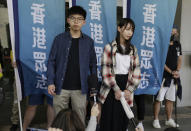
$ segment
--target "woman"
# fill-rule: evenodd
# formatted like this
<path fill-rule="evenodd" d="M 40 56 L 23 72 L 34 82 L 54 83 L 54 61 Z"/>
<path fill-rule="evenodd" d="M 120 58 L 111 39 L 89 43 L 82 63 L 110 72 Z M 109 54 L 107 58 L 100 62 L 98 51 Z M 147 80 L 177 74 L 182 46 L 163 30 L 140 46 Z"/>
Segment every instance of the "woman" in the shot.
<path fill-rule="evenodd" d="M 104 86 L 101 87 L 100 92 L 100 100 L 103 105 L 102 110 L 100 125 L 100 131 L 124 131 L 127 129 L 128 119 L 126 115 L 120 102 L 121 92 L 124 92 L 126 101 L 131 105 L 132 103 L 132 94 L 135 89 L 138 85 L 140 81 L 140 71 L 139 60 L 137 51 L 136 47 L 131 44 L 131 39 L 133 35 L 135 27 L 134 23 L 131 19 L 127 18 L 122 18 L 124 19 L 121 19 L 118 25 L 117 30 L 118 30 L 116 40 L 111 43 L 112 44 L 107 44 L 104 49 L 104 52 L 102 58 L 102 74 Z"/>
<path fill-rule="evenodd" d="M 91 111 L 91 115 L 90 120 L 88 124 L 88 126 L 85 130 L 85 127 L 80 118 L 76 112 L 70 109 L 64 109 L 60 111 L 54 120 L 51 126 L 48 130 L 49 131 L 95 131 L 96 129 L 97 122 L 96 117 L 98 116 L 99 112 L 98 108 L 98 104 L 96 104 L 92 107 Z"/>

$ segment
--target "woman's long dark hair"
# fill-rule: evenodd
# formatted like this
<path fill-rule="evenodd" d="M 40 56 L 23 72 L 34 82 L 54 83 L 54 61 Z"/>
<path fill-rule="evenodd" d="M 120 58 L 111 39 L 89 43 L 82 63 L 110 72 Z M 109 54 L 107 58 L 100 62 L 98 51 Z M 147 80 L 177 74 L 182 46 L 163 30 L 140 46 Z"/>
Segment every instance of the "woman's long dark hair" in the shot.
<path fill-rule="evenodd" d="M 134 48 L 132 44 L 131 45 L 131 40 L 132 36 L 129 40 L 125 40 L 125 53 L 123 50 L 121 46 L 120 45 L 120 32 L 117 32 L 117 34 L 116 39 L 118 52 L 122 54 L 129 54 L 132 49 L 134 53 Z M 122 18 L 119 22 L 118 27 L 123 28 L 121 27 L 125 27 L 124 30 L 126 28 L 129 23 L 132 29 L 134 35 L 135 25 L 132 19 L 128 18 Z"/>
<path fill-rule="evenodd" d="M 51 126 L 53 128 L 58 128 L 63 130 L 64 131 L 85 131 L 85 127 L 81 120 L 76 112 L 70 109 L 64 109 L 62 110 L 58 113 Z"/>

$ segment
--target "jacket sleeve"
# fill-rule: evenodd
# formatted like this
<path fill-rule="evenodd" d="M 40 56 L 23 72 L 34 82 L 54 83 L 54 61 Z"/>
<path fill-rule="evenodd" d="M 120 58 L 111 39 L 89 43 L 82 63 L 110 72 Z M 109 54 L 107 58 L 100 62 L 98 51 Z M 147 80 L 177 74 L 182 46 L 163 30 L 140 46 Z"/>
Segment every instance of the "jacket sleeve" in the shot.
<path fill-rule="evenodd" d="M 131 67 L 130 68 L 128 78 L 127 86 L 126 86 L 128 90 L 132 92 L 136 89 L 140 82 L 141 78 L 141 71 L 139 62 L 139 58 L 138 54 L 137 49 L 138 48 L 134 47 L 134 54 L 132 60 L 133 58 L 133 62 Z"/>
<path fill-rule="evenodd" d="M 51 50 L 49 56 L 48 63 L 47 67 L 48 65 L 47 70 L 47 83 L 48 85 L 55 84 L 54 82 L 55 78 L 55 70 L 56 66 L 55 68 L 56 64 L 55 66 L 56 61 L 57 51 L 58 48 L 57 47 L 58 41 L 57 36 L 54 40 L 54 42 L 53 42 Z"/>
<path fill-rule="evenodd" d="M 113 63 L 111 59 L 111 55 L 114 55 L 112 54 L 111 53 L 111 46 L 108 44 L 107 44 L 104 49 L 104 53 L 103 51 L 101 66 L 102 64 L 102 77 L 104 84 L 105 84 L 109 87 L 113 88 L 114 91 L 116 91 L 120 89 L 117 84 L 115 78 L 115 74 L 110 70 L 112 70 L 111 68 L 111 64 L 113 64 Z"/>
<path fill-rule="evenodd" d="M 89 65 L 92 69 L 92 73 L 97 75 L 97 62 L 96 55 L 95 51 L 94 44 L 93 40 L 91 40 L 90 51 L 90 65 Z"/>
<path fill-rule="evenodd" d="M 91 116 L 87 127 L 85 131 L 96 131 L 97 122 L 96 117 L 97 116 Z"/>

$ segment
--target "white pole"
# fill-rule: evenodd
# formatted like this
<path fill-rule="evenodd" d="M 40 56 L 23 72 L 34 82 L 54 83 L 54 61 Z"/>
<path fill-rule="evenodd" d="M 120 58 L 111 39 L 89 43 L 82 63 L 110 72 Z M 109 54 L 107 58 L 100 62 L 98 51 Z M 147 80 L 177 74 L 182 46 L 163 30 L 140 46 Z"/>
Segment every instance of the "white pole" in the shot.
<path fill-rule="evenodd" d="M 17 66 L 16 68 L 14 68 L 14 71 L 15 71 L 16 91 L 17 91 L 16 96 L 17 96 L 17 101 L 18 101 L 19 119 L 20 120 L 20 130 L 23 131 L 23 128 L 22 128 L 22 116 L 21 116 L 21 107 L 20 107 L 20 101 L 22 100 L 20 98 L 22 98 L 22 95 L 21 96 L 19 96 L 20 93 L 19 92 L 18 90 L 19 88 L 18 87 L 20 87 L 21 90 L 20 79 L 19 78 Z M 18 83 L 20 86 L 18 86 Z M 13 55 L 14 56 L 14 55 Z M 18 79 L 19 79 L 19 80 Z M 19 81 L 19 82 L 18 81 Z"/>
<path fill-rule="evenodd" d="M 73 7 L 72 6 L 72 0 L 69 0 L 69 8 Z"/>
<path fill-rule="evenodd" d="M 123 0 L 123 18 L 127 18 L 127 0 Z"/>
<path fill-rule="evenodd" d="M 13 6 L 12 0 L 7 0 L 8 12 L 9 18 L 9 22 L 11 42 L 13 55 L 13 60 L 15 63 L 15 42 L 14 27 Z M 15 76 L 16 86 L 17 96 L 18 106 L 19 114 L 20 126 L 20 130 L 23 131 L 22 124 L 21 110 L 20 105 L 20 101 L 22 100 L 21 87 L 19 75 L 18 70 L 17 68 L 14 68 Z"/>
<path fill-rule="evenodd" d="M 23 131 L 22 122 L 21 109 L 20 105 L 20 101 L 18 100 L 18 96 L 17 94 L 17 99 L 18 103 L 17 101 L 18 105 L 19 114 L 20 126 L 20 130 Z"/>

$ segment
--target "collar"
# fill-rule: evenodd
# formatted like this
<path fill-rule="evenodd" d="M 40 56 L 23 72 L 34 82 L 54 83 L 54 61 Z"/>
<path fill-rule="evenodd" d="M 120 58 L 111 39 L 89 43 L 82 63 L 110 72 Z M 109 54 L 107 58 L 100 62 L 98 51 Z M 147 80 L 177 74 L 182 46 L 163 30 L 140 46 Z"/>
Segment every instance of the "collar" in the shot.
<path fill-rule="evenodd" d="M 72 37 L 70 31 L 67 31 L 66 33 L 68 37 L 72 39 Z M 84 35 L 80 30 L 81 34 L 79 38 L 84 38 Z"/>

